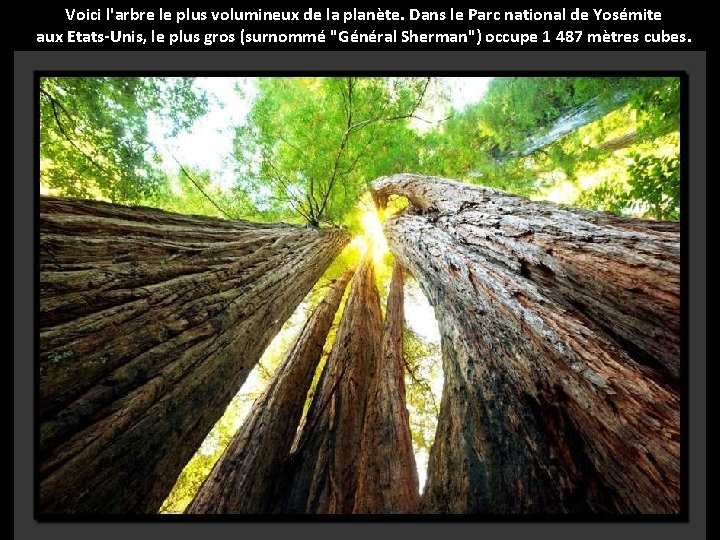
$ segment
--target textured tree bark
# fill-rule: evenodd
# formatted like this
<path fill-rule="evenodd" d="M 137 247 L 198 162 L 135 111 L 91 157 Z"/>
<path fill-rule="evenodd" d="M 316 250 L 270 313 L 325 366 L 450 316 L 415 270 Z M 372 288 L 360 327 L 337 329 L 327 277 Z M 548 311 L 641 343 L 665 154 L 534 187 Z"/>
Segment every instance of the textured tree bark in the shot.
<path fill-rule="evenodd" d="M 534 202 L 502 192 L 438 178 L 409 175 L 397 175 L 377 181 L 375 196 L 379 201 L 391 193 L 406 196 L 415 207 L 426 213 L 433 224 L 488 261 L 500 265 L 531 280 L 549 294 L 575 305 L 624 346 L 632 349 L 635 359 L 674 379 L 679 378 L 680 362 L 679 269 L 679 223 L 631 219 L 539 202 Z"/>
<path fill-rule="evenodd" d="M 305 421 L 297 447 L 290 458 L 277 509 L 282 512 L 299 513 L 352 513 L 358 481 L 359 449 L 370 383 L 381 353 L 382 341 L 382 318 L 371 258 L 367 258 L 361 265 L 353 280 L 336 338 L 324 369 Z"/>
<path fill-rule="evenodd" d="M 403 329 L 404 320 L 403 299 L 403 269 L 401 263 L 395 262 L 388 297 L 382 344 L 382 356 L 371 380 L 360 447 L 357 490 L 355 496 L 354 513 L 411 513 L 417 511 L 419 504 L 419 490 L 417 470 L 413 451 L 405 393 L 404 376 Z"/>
<path fill-rule="evenodd" d="M 156 512 L 179 473 L 239 387 L 273 336 L 349 239 L 347 233 L 334 229 L 313 230 L 282 224 L 264 224 L 179 215 L 146 208 L 130 208 L 97 202 L 42 198 L 40 209 L 40 447 L 40 508 L 43 513 L 88 512 Z"/>
<path fill-rule="evenodd" d="M 289 454 L 300 420 L 309 389 L 329 331 L 347 285 L 354 272 L 348 271 L 332 285 L 330 290 L 311 315 L 262 394 L 255 402 L 247 418 L 185 512 L 187 513 L 267 513 L 273 511 L 276 501 L 276 490 L 281 478 L 283 464 Z"/>
<path fill-rule="evenodd" d="M 529 201 L 496 191 L 431 177 L 396 175 L 375 182 L 375 200 L 382 205 L 390 194 L 407 196 L 412 205 L 407 213 L 387 220 L 385 229 L 392 251 L 418 280 L 435 309 L 442 336 L 445 382 L 438 429 L 430 460 L 423 510 L 430 512 L 569 512 L 573 511 L 672 512 L 679 511 L 679 237 L 677 224 L 627 219 Z"/>

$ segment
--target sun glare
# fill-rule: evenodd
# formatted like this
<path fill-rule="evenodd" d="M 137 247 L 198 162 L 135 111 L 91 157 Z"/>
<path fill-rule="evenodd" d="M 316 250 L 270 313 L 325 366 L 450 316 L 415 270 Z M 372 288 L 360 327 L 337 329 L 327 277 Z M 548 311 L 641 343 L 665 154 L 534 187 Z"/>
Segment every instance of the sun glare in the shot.
<path fill-rule="evenodd" d="M 383 260 L 389 249 L 383 230 L 380 212 L 375 206 L 369 196 L 364 196 L 357 205 L 361 213 L 359 218 L 361 233 L 354 239 L 353 243 L 357 245 L 362 254 L 368 254 L 371 249 L 374 265 L 379 266 Z"/>

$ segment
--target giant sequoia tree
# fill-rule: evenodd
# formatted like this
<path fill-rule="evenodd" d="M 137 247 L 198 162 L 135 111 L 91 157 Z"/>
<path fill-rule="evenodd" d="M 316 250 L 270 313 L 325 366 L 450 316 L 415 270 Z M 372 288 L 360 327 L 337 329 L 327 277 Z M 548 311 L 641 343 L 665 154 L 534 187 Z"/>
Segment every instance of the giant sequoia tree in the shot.
<path fill-rule="evenodd" d="M 408 197 L 410 210 L 387 221 L 385 228 L 393 252 L 418 279 L 435 309 L 442 335 L 445 381 L 438 431 L 430 462 L 424 504 L 426 512 L 569 512 L 574 511 L 677 512 L 679 508 L 679 233 L 678 224 L 631 220 L 528 201 L 499 192 L 432 177 L 398 175 L 378 180 L 374 185 L 376 199 L 382 206 L 391 194 Z"/>
<path fill-rule="evenodd" d="M 277 331 L 350 238 L 340 229 L 309 229 L 280 224 L 263 224 L 178 215 L 144 208 L 129 208 L 97 202 L 43 198 L 40 210 L 40 447 L 40 506 L 46 512 L 153 512 L 158 509 L 185 463 L 224 409 Z"/>

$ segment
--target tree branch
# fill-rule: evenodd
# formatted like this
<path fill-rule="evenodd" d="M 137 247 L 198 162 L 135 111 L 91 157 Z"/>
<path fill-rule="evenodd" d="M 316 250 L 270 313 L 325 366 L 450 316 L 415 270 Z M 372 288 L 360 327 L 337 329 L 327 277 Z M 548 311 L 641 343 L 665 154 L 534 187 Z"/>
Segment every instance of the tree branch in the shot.
<path fill-rule="evenodd" d="M 60 103 L 49 93 L 45 89 L 40 88 L 41 95 L 44 95 L 49 99 L 54 119 L 57 126 L 61 134 L 73 148 L 74 148 L 83 156 L 102 172 L 106 172 L 105 168 L 101 165 L 91 156 L 81 149 L 69 135 L 62 124 L 58 112 L 58 108 L 60 108 L 70 120 L 74 125 L 75 123 L 64 106 Z"/>
<path fill-rule="evenodd" d="M 407 360 L 407 358 L 403 358 L 404 363 L 406 371 L 410 376 L 414 383 L 424 390 L 425 392 L 429 394 L 436 416 L 439 416 L 439 407 L 435 399 L 435 397 L 430 384 L 426 379 L 422 377 L 417 375 L 416 371 L 410 364 Z"/>
<path fill-rule="evenodd" d="M 289 185 L 283 180 L 280 173 L 274 165 L 271 160 L 266 158 L 265 161 L 274 173 L 272 177 L 280 186 L 284 190 L 288 197 L 286 200 L 297 213 L 310 223 L 312 223 L 312 208 L 309 210 L 311 213 L 309 214 L 302 210 L 302 202 L 292 195 Z"/>
<path fill-rule="evenodd" d="M 181 171 L 210 203 L 224 216 L 228 219 L 237 219 L 228 214 L 225 210 L 218 205 L 200 185 L 187 171 L 184 167 L 174 155 L 168 149 L 168 151 L 173 159 L 178 165 Z"/>
<path fill-rule="evenodd" d="M 316 216 L 318 220 L 324 218 L 324 212 L 338 174 L 339 163 L 342 155 L 347 144 L 348 139 L 352 129 L 353 112 L 352 107 L 353 77 L 347 77 L 348 96 L 347 119 L 346 123 L 347 127 L 341 138 L 338 150 L 337 150 L 333 164 L 332 172 Z"/>
<path fill-rule="evenodd" d="M 309 189 L 306 198 L 308 206 L 309 217 L 303 214 L 303 217 L 311 223 L 315 221 L 317 217 L 315 214 L 315 210 L 313 202 L 314 194 L 314 177 L 309 177 Z M 286 139 L 279 133 L 276 137 L 281 141 L 297 152 L 304 161 L 308 162 L 310 161 L 305 151 L 293 143 Z"/>

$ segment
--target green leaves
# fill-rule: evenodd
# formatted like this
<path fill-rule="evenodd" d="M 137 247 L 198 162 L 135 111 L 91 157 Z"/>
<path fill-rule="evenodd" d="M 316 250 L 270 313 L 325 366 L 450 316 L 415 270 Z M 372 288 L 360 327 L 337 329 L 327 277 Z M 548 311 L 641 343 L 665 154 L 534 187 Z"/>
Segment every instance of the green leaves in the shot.
<path fill-rule="evenodd" d="M 185 131 L 208 110 L 208 99 L 191 78 L 100 77 L 96 78 L 50 77 L 40 80 L 41 181 L 45 192 L 74 197 L 104 199 L 127 204 L 146 204 L 180 212 L 308 224 L 312 226 L 343 225 L 359 233 L 358 202 L 372 180 L 378 176 L 408 171 L 456 178 L 521 194 L 625 214 L 671 219 L 679 216 L 679 82 L 678 78 L 521 77 L 492 79 L 483 100 L 454 113 L 428 130 L 418 130 L 418 117 L 432 110 L 436 118 L 444 115 L 441 87 L 424 78 L 267 78 L 238 82 L 238 101 L 250 82 L 256 97 L 243 124 L 236 127 L 232 158 L 237 178 L 231 189 L 219 185 L 201 168 L 182 167 L 180 154 L 177 174 L 163 172 L 159 155 L 149 136 L 149 126 L 162 125 L 168 138 Z M 603 114 L 524 155 L 529 140 L 550 134 L 566 116 L 579 115 L 595 106 Z"/>
<path fill-rule="evenodd" d="M 628 202 L 647 206 L 646 214 L 661 220 L 673 220 L 679 218 L 680 204 L 680 163 L 678 157 L 663 157 L 634 155 L 634 161 L 629 167 L 630 180 L 629 178 L 630 189 L 627 195 Z"/>
<path fill-rule="evenodd" d="M 627 178 L 625 182 L 616 178 L 604 181 L 593 189 L 581 195 L 580 201 L 583 205 L 619 214 L 628 213 L 661 220 L 678 220 L 680 215 L 680 163 L 677 156 L 666 156 L 644 155 L 637 153 L 632 155 L 632 161 L 627 167 Z"/>
<path fill-rule="evenodd" d="M 300 215 L 310 225 L 342 223 L 372 179 L 378 176 L 413 168 L 418 161 L 416 140 L 418 136 L 407 127 L 407 122 L 421 105 L 428 83 L 427 79 L 347 78 L 269 78 L 259 80 L 259 95 L 251 110 L 247 123 L 236 130 L 235 151 L 239 181 L 237 187 L 252 195 L 252 200 L 267 218 L 289 220 Z"/>
<path fill-rule="evenodd" d="M 442 381 L 441 355 L 439 344 L 428 342 L 406 326 L 403 335 L 403 345 L 405 356 L 405 377 L 407 406 L 410 412 L 411 433 L 416 453 L 423 451 L 429 454 L 434 439 L 439 411 L 439 396 L 434 396 L 433 385 L 437 386 L 438 380 Z"/>
<path fill-rule="evenodd" d="M 172 125 L 175 132 L 185 129 L 207 109 L 207 99 L 193 88 L 193 78 L 86 77 L 49 77 L 40 80 L 41 183 L 53 193 L 72 197 L 102 199 L 125 203 L 139 203 L 149 197 L 157 196 L 166 186 L 167 180 L 153 162 L 154 149 L 148 138 L 148 113 L 152 112 Z"/>
<path fill-rule="evenodd" d="M 423 136 L 420 169 L 423 173 L 453 177 L 523 195 L 544 198 L 611 212 L 665 219 L 677 219 L 679 215 L 679 78 L 520 77 L 493 79 L 482 101 L 456 113 L 439 128 Z M 525 152 L 528 142 L 556 130 L 568 118 L 578 122 L 577 127 L 531 152 Z"/>

